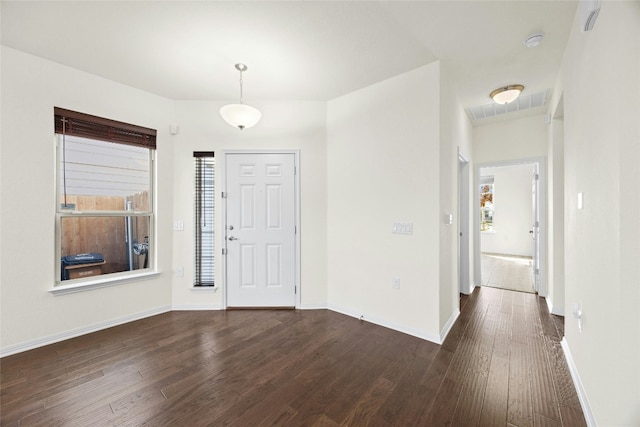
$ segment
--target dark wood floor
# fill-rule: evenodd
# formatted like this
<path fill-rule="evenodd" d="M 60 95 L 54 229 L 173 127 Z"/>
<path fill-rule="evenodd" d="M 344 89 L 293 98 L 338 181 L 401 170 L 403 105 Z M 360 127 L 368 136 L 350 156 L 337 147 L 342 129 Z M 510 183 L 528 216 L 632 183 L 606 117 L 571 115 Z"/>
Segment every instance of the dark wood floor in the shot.
<path fill-rule="evenodd" d="M 442 425 L 525 426 L 585 426 L 584 420 L 560 345 L 563 319 L 548 314 L 545 302 L 536 295 L 490 288 L 479 288 L 469 297 L 461 297 L 462 314 L 442 346 L 326 310 L 290 311 L 171 312 L 1 359 L 1 426 L 98 426 L 303 425 L 312 426 L 359 425 L 438 426 Z"/>

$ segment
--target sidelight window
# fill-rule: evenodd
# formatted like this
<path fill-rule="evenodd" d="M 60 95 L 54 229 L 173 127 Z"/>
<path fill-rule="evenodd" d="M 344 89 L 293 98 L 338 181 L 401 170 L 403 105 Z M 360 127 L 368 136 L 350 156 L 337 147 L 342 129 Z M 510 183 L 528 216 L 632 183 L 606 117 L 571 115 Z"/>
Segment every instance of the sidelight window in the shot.
<path fill-rule="evenodd" d="M 214 201 L 215 189 L 215 161 L 214 152 L 194 152 L 195 178 L 194 210 L 195 214 L 194 222 L 195 237 L 194 235 L 195 248 L 194 287 L 214 286 L 215 276 L 215 264 L 214 225 L 215 205 Z"/>

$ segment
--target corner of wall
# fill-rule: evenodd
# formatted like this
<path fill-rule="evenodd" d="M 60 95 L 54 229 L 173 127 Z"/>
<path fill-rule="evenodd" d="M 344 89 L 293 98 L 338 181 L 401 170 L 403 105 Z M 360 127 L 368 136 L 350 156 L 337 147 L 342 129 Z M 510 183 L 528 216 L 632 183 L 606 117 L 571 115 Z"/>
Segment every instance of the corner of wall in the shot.
<path fill-rule="evenodd" d="M 441 344 L 444 342 L 455 322 L 458 318 L 460 314 L 460 310 L 458 308 L 451 316 L 447 321 L 444 326 L 440 332 L 440 340 L 437 344 Z"/>

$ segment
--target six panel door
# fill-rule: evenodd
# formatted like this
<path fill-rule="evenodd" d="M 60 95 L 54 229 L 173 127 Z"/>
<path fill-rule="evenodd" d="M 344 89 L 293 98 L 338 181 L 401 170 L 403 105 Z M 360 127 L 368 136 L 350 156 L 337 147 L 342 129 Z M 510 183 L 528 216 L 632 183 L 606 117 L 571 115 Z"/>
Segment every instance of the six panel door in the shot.
<path fill-rule="evenodd" d="M 295 307 L 295 243 L 295 158 L 293 154 L 243 154 L 229 153 L 225 156 L 227 195 L 226 203 L 227 291 L 227 306 L 232 307 Z"/>

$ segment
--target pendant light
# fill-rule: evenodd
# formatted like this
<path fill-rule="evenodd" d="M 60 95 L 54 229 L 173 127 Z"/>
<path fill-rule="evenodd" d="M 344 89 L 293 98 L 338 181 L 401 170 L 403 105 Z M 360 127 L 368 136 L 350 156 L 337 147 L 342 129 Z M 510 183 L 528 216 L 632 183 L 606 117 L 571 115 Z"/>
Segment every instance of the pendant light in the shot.
<path fill-rule="evenodd" d="M 247 65 L 239 63 L 234 66 L 240 73 L 240 104 L 230 104 L 223 106 L 220 110 L 220 114 L 222 117 L 228 124 L 241 130 L 255 126 L 261 118 L 261 112 L 254 107 L 244 104 L 243 95 L 243 82 L 242 73 L 247 70 Z"/>
<path fill-rule="evenodd" d="M 498 104 L 508 104 L 516 100 L 524 88 L 524 86 L 520 84 L 516 84 L 514 85 L 510 85 L 496 89 L 490 93 L 490 97 Z"/>

